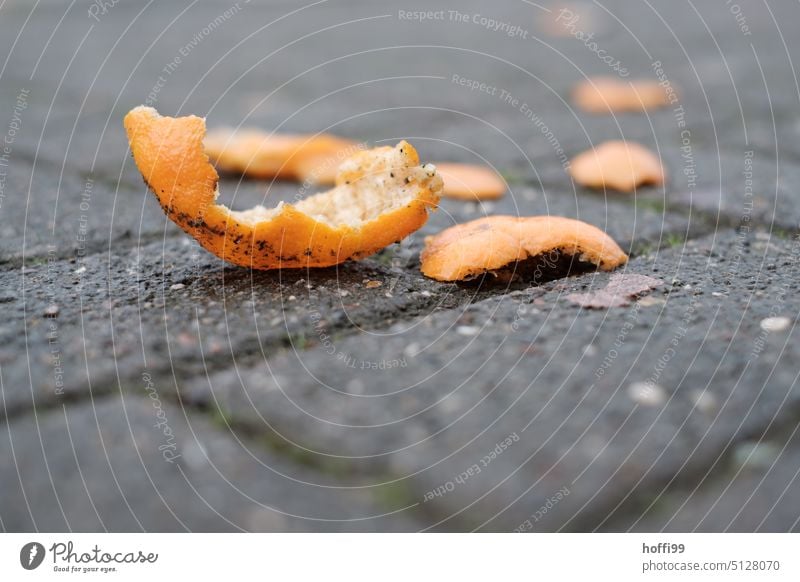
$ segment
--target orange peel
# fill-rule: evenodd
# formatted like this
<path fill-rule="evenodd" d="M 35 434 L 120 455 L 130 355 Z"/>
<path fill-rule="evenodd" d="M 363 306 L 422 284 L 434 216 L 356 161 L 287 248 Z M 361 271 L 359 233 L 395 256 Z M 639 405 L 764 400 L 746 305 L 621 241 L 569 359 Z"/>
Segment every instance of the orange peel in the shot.
<path fill-rule="evenodd" d="M 257 179 L 271 179 L 292 180 L 317 184 L 334 184 L 338 166 L 345 158 L 365 147 L 360 143 L 325 133 L 315 135 L 295 134 L 271 134 L 256 128 L 237 129 L 221 127 L 209 131 L 204 139 L 205 150 L 215 165 L 220 171 L 240 174 Z M 449 198 L 465 200 L 487 200 L 501 198 L 506 190 L 506 184 L 500 176 L 490 169 L 482 166 L 445 162 L 434 162 L 437 170 L 444 180 L 442 195 Z"/>
<path fill-rule="evenodd" d="M 364 148 L 360 143 L 328 134 L 305 135 L 301 134 L 270 134 L 257 129 L 239 129 L 220 127 L 207 132 L 204 142 L 206 152 L 220 171 L 238 173 L 261 179 L 273 178 L 323 184 L 334 184 L 338 166 L 346 158 Z"/>
<path fill-rule="evenodd" d="M 573 91 L 573 101 L 577 106 L 585 111 L 596 114 L 630 112 L 638 112 L 668 106 L 672 97 L 667 90 L 656 81 L 644 80 L 623 81 L 612 77 L 596 77 L 585 80 L 577 85 Z"/>
<path fill-rule="evenodd" d="M 489 168 L 475 165 L 444 162 L 436 162 L 436 167 L 444 182 L 443 196 L 450 198 L 464 200 L 488 200 L 497 199 L 503 196 L 506 190 L 506 184 L 500 176 Z"/>
<path fill-rule="evenodd" d="M 135 162 L 148 186 L 152 190 L 168 217 L 213 254 L 234 264 L 259 269 L 332 266 L 348 259 L 363 258 L 405 237 L 422 226 L 438 202 L 443 183 L 432 164 L 420 166 L 416 150 L 407 142 L 360 152 L 347 159 L 340 165 L 334 188 L 292 204 L 281 203 L 271 210 L 259 205 L 246 211 L 235 211 L 217 203 L 219 177 L 204 150 L 205 119 L 194 116 L 174 118 L 159 115 L 155 109 L 140 106 L 126 114 L 124 123 Z"/>
<path fill-rule="evenodd" d="M 576 183 L 592 188 L 608 188 L 629 193 L 642 185 L 662 185 L 665 181 L 664 171 L 657 157 L 650 150 L 639 144 L 620 140 L 605 142 L 594 148 L 580 154 L 571 160 L 569 170 Z"/>
<path fill-rule="evenodd" d="M 560 217 L 543 216 L 525 217 L 503 216 L 490 216 L 454 226 L 426 239 L 426 245 L 421 256 L 421 269 L 424 275 L 439 281 L 466 281 L 488 273 L 496 275 L 509 271 L 523 261 L 556 253 L 560 255 L 577 258 L 580 263 L 589 263 L 602 270 L 612 270 L 625 263 L 628 257 L 616 243 L 600 229 L 581 221 Z"/>

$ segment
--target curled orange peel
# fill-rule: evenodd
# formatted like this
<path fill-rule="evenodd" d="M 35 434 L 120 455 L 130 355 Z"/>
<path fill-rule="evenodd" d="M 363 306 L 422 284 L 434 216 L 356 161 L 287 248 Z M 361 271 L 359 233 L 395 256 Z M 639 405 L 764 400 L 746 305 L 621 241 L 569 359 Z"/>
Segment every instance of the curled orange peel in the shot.
<path fill-rule="evenodd" d="M 216 256 L 235 264 L 258 269 L 322 267 L 368 256 L 414 232 L 427 221 L 429 211 L 436 208 L 443 183 L 432 164 L 420 166 L 416 150 L 404 140 L 394 147 L 382 147 L 360 152 L 345 160 L 339 168 L 335 187 L 294 204 L 281 203 L 271 210 L 260 205 L 246 211 L 235 211 L 217 203 L 219 177 L 204 150 L 205 119 L 194 116 L 174 118 L 159 115 L 154 109 L 140 106 L 126 114 L 124 123 L 135 162 L 143 177 L 169 218 Z"/>
<path fill-rule="evenodd" d="M 421 269 L 424 275 L 440 281 L 461 281 L 473 279 L 487 273 L 496 273 L 511 268 L 522 261 L 546 255 L 556 251 L 566 256 L 576 257 L 581 263 L 590 263 L 602 270 L 612 270 L 627 262 L 628 257 L 616 243 L 600 229 L 581 221 L 561 217 L 541 216 L 528 217 L 490 216 L 454 226 L 426 239 L 426 245 L 421 256 Z"/>

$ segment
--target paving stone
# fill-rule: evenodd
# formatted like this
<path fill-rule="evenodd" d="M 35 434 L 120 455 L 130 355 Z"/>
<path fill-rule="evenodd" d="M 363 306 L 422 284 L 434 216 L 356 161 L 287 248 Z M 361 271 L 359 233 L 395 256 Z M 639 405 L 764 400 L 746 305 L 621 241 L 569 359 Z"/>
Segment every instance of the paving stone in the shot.
<path fill-rule="evenodd" d="M 314 329 L 322 318 L 333 335 L 385 327 L 403 318 L 457 306 L 491 293 L 442 285 L 423 278 L 417 270 L 418 254 L 407 242 L 389 249 L 372 259 L 329 269 L 257 272 L 225 265 L 186 237 L 175 237 L 162 242 L 126 247 L 80 259 L 60 259 L 49 256 L 28 261 L 24 267 L 1 272 L 3 306 L 8 315 L 0 328 L 0 376 L 4 381 L 5 414 L 14 415 L 36 404 L 84 396 L 91 389 L 106 391 L 133 379 L 136 385 L 142 372 L 188 375 L 201 374 L 207 369 L 271 356 L 276 351 L 321 343 Z M 50 307 L 58 306 L 58 317 L 50 317 Z"/>
<path fill-rule="evenodd" d="M 0 141 L 18 123 L 0 200 L 0 388 L 3 418 L 17 449 L 32 453 L 25 469 L 39 529 L 182 529 L 264 529 L 500 529 L 671 529 L 784 531 L 796 527 L 794 441 L 774 466 L 729 472 L 771 422 L 788 431 L 797 419 L 795 332 L 796 232 L 800 125 L 795 116 L 800 93 L 791 67 L 800 50 L 790 30 L 798 8 L 788 1 L 756 9 L 741 4 L 743 20 L 712 3 L 676 10 L 672 2 L 583 4 L 577 26 L 629 69 L 632 77 L 657 78 L 654 61 L 680 93 L 675 107 L 640 115 L 593 116 L 573 109 L 568 93 L 577 81 L 611 71 L 583 41 L 545 28 L 557 4 L 459 2 L 460 18 L 419 22 L 401 17 L 398 10 L 431 10 L 422 0 L 402 5 L 346 0 L 301 7 L 291 2 L 118 3 L 94 20 L 79 3 L 6 1 L 0 9 L 0 68 Z M 281 131 L 329 131 L 377 145 L 410 138 L 425 159 L 489 164 L 509 180 L 511 192 L 501 201 L 480 205 L 446 200 L 420 233 L 362 262 L 311 272 L 256 273 L 220 264 L 167 221 L 144 186 L 127 149 L 121 118 L 131 107 L 149 101 L 166 114 L 206 114 L 210 124 L 254 125 Z M 601 227 L 632 254 L 627 271 L 659 277 L 666 283 L 628 308 L 580 311 L 565 296 L 604 287 L 609 275 L 590 274 L 540 285 L 442 285 L 420 277 L 418 267 L 424 237 L 452 224 L 494 213 L 570 215 Z M 340 505 L 346 518 L 415 507 L 376 522 L 311 522 L 278 515 L 237 494 L 206 466 L 192 466 L 198 491 L 229 521 L 211 511 L 158 454 L 143 377 L 153 379 L 187 443 L 186 462 L 196 433 L 233 483 L 262 503 L 327 515 Z M 670 178 L 666 188 L 644 188 L 634 196 L 575 188 L 564 166 L 571 156 L 609 138 L 635 140 L 659 152 Z M 299 186 L 225 178 L 222 201 L 236 208 L 296 198 Z M 14 471 L 1 470 L 0 518 L 4 529 L 33 530 Z M 263 472 L 262 459 L 291 476 L 346 489 L 306 486 Z M 36 418 L 52 449 L 53 484 L 42 465 Z M 116 457 L 98 447 L 90 397 Z M 519 29 L 513 34 L 473 21 L 476 14 Z M 453 75 L 498 88 L 471 92 Z M 118 396 L 122 393 L 135 430 L 126 431 Z M 91 207 L 81 208 L 91 178 Z M 720 472 L 701 479 L 717 458 Z M 789 326 L 762 324 L 788 317 Z M 133 510 L 118 511 L 125 495 Z M 680 147 L 690 139 L 692 160 Z M 253 445 L 251 455 L 233 437 Z"/>
<path fill-rule="evenodd" d="M 623 200 L 604 199 L 601 195 L 551 194 L 523 185 L 512 185 L 510 193 L 501 201 L 481 204 L 447 200 L 419 233 L 363 262 L 322 270 L 259 273 L 224 265 L 166 220 L 152 197 L 143 189 L 111 192 L 105 183 L 68 181 L 73 187 L 70 194 L 55 179 L 52 200 L 37 196 L 35 211 L 16 205 L 7 208 L 19 216 L 6 227 L 17 250 L 8 260 L 25 253 L 24 271 L 19 268 L 4 271 L 5 302 L 12 315 L 1 330 L 10 340 L 3 348 L 6 383 L 8 415 L 38 399 L 62 396 L 60 386 L 78 396 L 91 385 L 107 388 L 118 383 L 117 377 L 138 377 L 142 368 L 196 374 L 228 362 L 267 357 L 277 349 L 319 344 L 315 318 L 325 321 L 330 333 L 338 335 L 385 327 L 400 319 L 457 306 L 493 295 L 497 290 L 479 290 L 435 283 L 419 273 L 419 256 L 425 237 L 453 224 L 493 213 L 562 215 L 586 220 L 605 230 L 630 252 L 641 252 L 706 232 L 708 223 Z M 223 201 L 236 209 L 296 198 L 297 186 L 228 179 L 222 182 Z M 55 304 L 61 308 L 57 318 L 45 317 L 47 308 Z M 366 281 L 381 281 L 381 288 L 366 288 Z M 49 208 L 58 196 L 60 210 Z M 22 350 L 29 354 L 23 361 L 16 357 Z M 112 239 L 103 244 L 104 231 Z"/>
<path fill-rule="evenodd" d="M 48 117 L 44 140 L 38 130 L 30 135 L 41 156 L 84 170 L 93 164 L 116 176 L 124 160 L 124 135 L 119 120 L 127 109 L 146 100 L 163 69 L 176 57 L 182 58 L 152 101 L 167 113 L 209 112 L 209 123 L 251 123 L 303 132 L 332 127 L 346 135 L 373 141 L 416 135 L 455 140 L 461 145 L 500 157 L 491 144 L 491 134 L 502 132 L 523 149 L 495 161 L 524 165 L 526 155 L 551 160 L 552 146 L 519 109 L 526 102 L 572 154 L 598 140 L 624 136 L 631 140 L 657 135 L 661 142 L 679 131 L 669 110 L 646 116 L 589 116 L 573 111 L 565 95 L 583 76 L 608 73 L 594 53 L 574 38 L 555 39 L 536 34 L 535 24 L 542 11 L 524 3 L 502 3 L 488 8 L 480 2 L 462 3 L 459 11 L 469 16 L 478 14 L 521 27 L 530 34 L 526 40 L 487 30 L 479 25 L 449 20 L 418 23 L 400 18 L 397 8 L 366 2 L 314 6 L 260 31 L 270 22 L 285 15 L 289 5 L 248 3 L 186 52 L 186 45 L 229 4 L 215 2 L 189 7 L 186 2 L 151 10 L 117 5 L 95 25 L 81 6 L 64 13 L 63 6 L 42 6 L 39 17 L 26 25 L 9 67 L 22 78 L 36 66 L 38 76 L 57 70 L 59 79 L 71 57 L 75 58 Z M 609 15 L 602 15 L 602 44 L 625 58 L 634 74 L 652 77 L 651 61 L 658 56 L 671 80 L 682 88 L 681 99 L 695 140 L 742 135 L 740 84 L 746 111 L 761 115 L 767 88 L 746 81 L 759 66 L 748 43 L 732 43 L 724 48 L 730 75 L 705 55 L 717 48 L 700 21 L 684 22 L 672 31 L 652 25 L 653 14 L 648 8 L 640 19 L 620 24 Z M 454 73 L 509 92 L 520 103 L 515 107 L 499 96 L 468 90 L 452 81 Z M 66 19 L 51 43 L 72 49 L 54 53 L 34 50 L 62 16 Z M 792 111 L 796 101 L 775 90 L 778 111 Z M 762 65 L 772 83 L 783 80 L 771 71 L 786 71 L 786 62 Z M 84 37 L 66 32 L 70 27 L 88 30 L 83 51 L 74 50 Z M 770 33 L 755 37 L 768 50 L 778 41 Z M 687 38 L 698 48 L 687 56 L 678 42 Z M 611 14 L 630 13 L 630 7 L 611 5 Z M 648 39 L 643 50 L 630 51 L 641 42 L 636 29 Z M 153 41 L 151 49 L 144 55 L 134 47 Z M 430 7 L 418 2 L 407 5 L 408 11 Z M 12 19 L 25 19 L 23 10 L 8 15 Z M 344 29 L 322 30 L 352 20 Z M 110 52 L 116 67 L 103 65 Z M 164 22 L 172 22 L 168 34 L 162 34 Z M 659 46 L 658 54 L 645 54 L 651 46 Z M 249 42 L 234 49 L 245 36 Z M 362 104 L 381 104 L 371 109 Z"/>
<path fill-rule="evenodd" d="M 666 165 L 673 175 L 679 176 L 684 170 L 697 172 L 696 179 L 678 179 L 669 192 L 662 196 L 657 193 L 647 193 L 641 198 L 664 204 L 669 211 L 676 212 L 682 210 L 721 224 L 753 229 L 758 223 L 766 228 L 796 232 L 800 219 L 791 185 L 797 178 L 797 167 L 781 163 L 775 153 L 743 145 L 738 153 L 732 151 L 716 153 L 694 149 L 693 162 L 689 163 L 673 155 Z"/>
<path fill-rule="evenodd" d="M 110 397 L 72 406 L 58 406 L 11 422 L 0 438 L 0 489 L 3 498 L 0 520 L 3 531 L 255 531 L 352 531 L 378 529 L 407 530 L 416 526 L 404 512 L 382 517 L 386 512 L 374 499 L 377 487 L 348 487 L 347 483 L 265 452 L 258 442 L 238 440 L 223 428 L 198 415 L 186 415 L 181 409 L 161 400 L 155 384 L 148 388 L 149 397 Z"/>
<path fill-rule="evenodd" d="M 396 325 L 370 343 L 360 338 L 345 339 L 320 348 L 280 355 L 252 368 L 241 367 L 184 385 L 184 400 L 203 406 L 217 406 L 247 430 L 271 432 L 289 445 L 313 451 L 319 458 L 343 458 L 356 472 L 389 471 L 407 481 L 417 500 L 442 520 L 441 528 L 515 529 L 519 527 L 545 530 L 593 528 L 613 519 L 617 505 L 675 477 L 688 479 L 735 440 L 786 415 L 799 401 L 792 368 L 794 329 L 766 334 L 758 323 L 774 310 L 795 319 L 799 307 L 787 292 L 795 269 L 796 242 L 750 236 L 737 244 L 737 234 L 725 233 L 662 252 L 634 260 L 626 270 L 664 279 L 665 286 L 634 307 L 602 311 L 580 310 L 564 299 L 571 292 L 604 286 L 609 276 L 593 274 L 555 282 Z M 631 385 L 644 382 L 664 398 L 636 398 Z M 533 522 L 533 516 L 565 487 L 570 493 Z M 700 410 L 696 404 L 701 395 L 715 404 Z M 455 480 L 476 464 L 481 473 Z M 495 455 L 491 453 L 510 436 L 513 442 Z M 433 494 L 440 486 L 448 489 L 443 496 Z"/>
<path fill-rule="evenodd" d="M 617 529 L 630 529 L 639 531 L 760 532 L 797 532 L 800 524 L 800 476 L 800 452 L 794 427 L 789 427 L 795 433 L 787 438 L 768 437 L 739 444 L 731 453 L 722 471 L 715 472 L 702 487 L 665 493 L 641 511 L 635 522 L 615 524 Z"/>
<path fill-rule="evenodd" d="M 156 201 L 146 194 L 143 186 L 135 189 L 115 181 L 109 182 L 90 174 L 80 176 L 45 162 L 34 165 L 21 160 L 15 161 L 9 169 L 7 188 L 9 194 L 0 210 L 3 222 L 0 228 L 5 243 L 0 255 L 0 260 L 14 260 L 22 257 L 79 258 L 106 250 L 121 242 L 125 244 L 142 239 L 146 241 L 173 235 L 178 231 L 165 217 Z"/>

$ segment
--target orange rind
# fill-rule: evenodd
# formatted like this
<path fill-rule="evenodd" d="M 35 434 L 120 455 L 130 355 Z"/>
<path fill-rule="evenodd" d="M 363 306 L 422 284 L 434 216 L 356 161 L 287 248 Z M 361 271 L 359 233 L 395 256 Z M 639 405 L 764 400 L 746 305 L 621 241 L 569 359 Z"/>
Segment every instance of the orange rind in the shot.
<path fill-rule="evenodd" d="M 432 164 L 421 166 L 416 150 L 406 142 L 356 153 L 340 164 L 335 187 L 294 204 L 281 203 L 275 208 L 256 207 L 243 211 L 235 211 L 217 203 L 219 177 L 204 150 L 205 119 L 194 116 L 174 118 L 159 115 L 153 108 L 137 107 L 126 115 L 124 122 L 134 159 L 145 181 L 169 218 L 216 256 L 235 264 L 256 269 L 323 267 L 370 255 L 417 230 L 426 222 L 430 211 L 436 208 L 443 183 Z"/>
<path fill-rule="evenodd" d="M 640 112 L 667 106 L 675 96 L 671 96 L 669 91 L 656 81 L 646 80 L 622 80 L 611 77 L 596 77 L 585 80 L 577 85 L 573 91 L 573 102 L 580 108 L 590 113 L 600 114 L 630 112 Z"/>
<path fill-rule="evenodd" d="M 308 135 L 300 134 L 270 134 L 257 129 L 235 129 L 222 127 L 207 132 L 204 142 L 206 152 L 219 171 L 237 173 L 260 179 L 276 179 L 325 184 L 334 184 L 338 167 L 346 158 L 364 148 L 360 143 L 327 134 Z"/>
<path fill-rule="evenodd" d="M 437 172 L 442 176 L 444 183 L 443 196 L 450 198 L 462 200 L 491 200 L 501 198 L 506 191 L 506 184 L 500 176 L 489 168 L 475 165 L 444 162 L 436 162 Z"/>
<path fill-rule="evenodd" d="M 337 167 L 347 157 L 363 149 L 363 144 L 325 133 L 315 135 L 293 134 L 271 134 L 255 128 L 236 129 L 221 127 L 209 131 L 204 139 L 205 150 L 219 171 L 241 174 L 251 178 L 290 180 L 322 185 L 335 183 Z M 489 168 L 473 165 L 444 162 L 435 162 L 437 170 L 444 180 L 443 197 L 464 200 L 490 200 L 502 197 L 506 190 L 506 185 L 502 178 Z"/>
<path fill-rule="evenodd" d="M 645 147 L 632 142 L 622 141 L 608 141 L 573 158 L 570 163 L 569 171 L 575 182 L 584 186 L 597 189 L 608 188 L 625 192 L 631 192 L 641 185 L 662 185 L 665 181 L 664 171 L 657 157 Z"/>
<path fill-rule="evenodd" d="M 563 265 L 562 258 L 570 256 L 575 264 L 591 265 L 602 270 L 613 270 L 626 262 L 628 257 L 616 243 L 600 229 L 580 221 L 561 217 L 541 216 L 529 217 L 491 216 L 451 227 L 432 237 L 428 237 L 421 258 L 421 269 L 424 275 L 439 281 L 467 281 L 486 274 L 501 275 L 513 270 L 525 260 L 544 258 L 537 268 L 542 269 L 559 270 Z"/>

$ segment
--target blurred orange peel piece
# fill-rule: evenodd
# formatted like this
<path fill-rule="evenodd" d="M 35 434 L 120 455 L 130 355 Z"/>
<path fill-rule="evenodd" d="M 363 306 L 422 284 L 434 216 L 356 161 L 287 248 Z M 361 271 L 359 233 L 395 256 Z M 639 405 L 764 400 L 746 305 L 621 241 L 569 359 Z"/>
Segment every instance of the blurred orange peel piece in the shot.
<path fill-rule="evenodd" d="M 601 114 L 631 112 L 639 112 L 664 107 L 677 100 L 677 95 L 671 87 L 662 86 L 658 81 L 646 80 L 622 80 L 611 77 L 595 77 L 584 80 L 575 87 L 572 94 L 574 103 L 580 108 L 590 113 Z"/>
<path fill-rule="evenodd" d="M 628 257 L 614 241 L 600 229 L 581 221 L 561 217 L 543 216 L 525 217 L 503 216 L 490 216 L 454 226 L 426 239 L 426 245 L 421 256 L 421 268 L 424 275 L 439 281 L 464 281 L 474 279 L 488 273 L 496 275 L 514 268 L 521 262 L 554 254 L 576 258 L 580 263 L 589 264 L 602 270 L 612 270 L 626 263 Z"/>
<path fill-rule="evenodd" d="M 625 192 L 631 192 L 641 185 L 662 185 L 665 181 L 664 171 L 656 155 L 640 144 L 624 141 L 608 141 L 571 159 L 569 170 L 575 182 L 584 186 L 597 189 L 608 188 Z"/>
<path fill-rule="evenodd" d="M 254 178 L 290 180 L 320 184 L 334 184 L 338 167 L 346 158 L 364 149 L 363 144 L 324 133 L 315 135 L 295 134 L 271 134 L 256 129 L 219 127 L 207 132 L 204 142 L 206 152 L 220 171 L 243 174 Z"/>
<path fill-rule="evenodd" d="M 436 167 L 444 181 L 443 196 L 450 198 L 462 200 L 494 200 L 502 197 L 506 191 L 506 184 L 502 177 L 488 167 L 477 165 L 443 162 L 436 162 Z"/>
<path fill-rule="evenodd" d="M 271 179 L 292 180 L 317 184 L 334 184 L 337 167 L 346 157 L 366 148 L 361 143 L 324 133 L 315 135 L 295 134 L 273 134 L 254 128 L 242 128 L 238 129 L 222 127 L 208 131 L 204 141 L 206 152 L 220 171 L 240 174 L 257 179 Z M 495 172 L 485 166 L 445 162 L 434 162 L 437 170 L 444 180 L 443 197 L 464 200 L 490 200 L 502 197 L 506 190 L 505 181 Z"/>
<path fill-rule="evenodd" d="M 213 254 L 234 264 L 257 269 L 324 267 L 367 256 L 409 235 L 426 223 L 430 211 L 437 207 L 443 181 L 432 164 L 421 166 L 416 150 L 404 140 L 394 147 L 381 147 L 356 153 L 339 166 L 335 187 L 293 204 L 280 203 L 275 209 L 259 206 L 243 211 L 235 211 L 217 203 L 219 177 L 204 149 L 205 119 L 194 116 L 173 118 L 159 115 L 155 109 L 141 106 L 126 114 L 124 123 L 136 165 L 168 217 Z"/>

